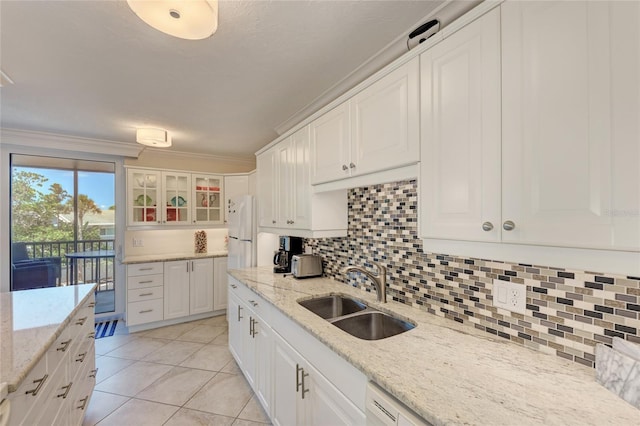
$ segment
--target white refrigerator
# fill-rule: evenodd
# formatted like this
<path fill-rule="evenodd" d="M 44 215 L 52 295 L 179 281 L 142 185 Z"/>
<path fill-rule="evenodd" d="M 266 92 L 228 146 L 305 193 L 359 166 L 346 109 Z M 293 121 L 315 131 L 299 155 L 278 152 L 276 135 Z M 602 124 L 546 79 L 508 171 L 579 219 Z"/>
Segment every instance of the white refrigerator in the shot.
<path fill-rule="evenodd" d="M 241 195 L 230 198 L 227 205 L 228 243 L 228 269 L 239 269 L 251 267 L 256 265 L 256 227 L 254 207 L 255 203 L 254 197 L 250 195 Z"/>

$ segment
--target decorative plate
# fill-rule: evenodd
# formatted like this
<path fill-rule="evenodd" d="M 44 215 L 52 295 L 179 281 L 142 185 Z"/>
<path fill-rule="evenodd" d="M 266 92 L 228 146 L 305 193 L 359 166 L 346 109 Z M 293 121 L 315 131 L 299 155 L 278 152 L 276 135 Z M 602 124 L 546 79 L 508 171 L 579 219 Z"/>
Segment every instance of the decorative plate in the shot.
<path fill-rule="evenodd" d="M 176 197 L 173 197 L 170 201 L 172 206 L 176 206 L 181 207 L 186 205 L 186 201 L 183 197 L 179 196 L 178 196 L 176 202 Z"/>
<path fill-rule="evenodd" d="M 149 206 L 153 205 L 153 201 L 149 196 L 145 196 L 143 193 L 136 198 L 135 203 L 136 205 L 141 206 Z"/>

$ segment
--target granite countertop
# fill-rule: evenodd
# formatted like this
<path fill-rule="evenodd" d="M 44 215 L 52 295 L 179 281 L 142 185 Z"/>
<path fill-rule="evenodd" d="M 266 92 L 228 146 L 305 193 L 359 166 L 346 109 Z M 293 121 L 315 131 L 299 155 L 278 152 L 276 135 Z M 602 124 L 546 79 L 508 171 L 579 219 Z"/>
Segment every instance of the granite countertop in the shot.
<path fill-rule="evenodd" d="M 231 275 L 260 295 L 361 371 L 369 378 L 400 400 L 428 421 L 436 425 L 466 424 L 517 425 L 535 424 L 556 425 L 630 425 L 640 423 L 640 411 L 595 382 L 595 370 L 554 356 L 541 353 L 486 334 L 468 325 L 462 324 L 395 302 L 381 304 L 375 301 L 375 295 L 327 278 L 298 279 L 273 273 L 271 266 L 228 271 Z M 392 337 L 376 341 L 365 341 L 351 336 L 299 305 L 296 300 L 332 293 L 342 293 L 361 299 L 371 306 L 417 323 L 417 328 Z"/>
<path fill-rule="evenodd" d="M 31 369 L 36 365 L 62 332 L 71 319 L 94 291 L 95 283 L 63 287 L 57 287 L 0 293 L 0 392 L 14 392 Z M 6 394 L 2 393 L 0 399 L 4 398 Z"/>
<path fill-rule="evenodd" d="M 228 253 L 225 249 L 218 251 L 197 254 L 192 252 L 186 253 L 155 254 L 148 255 L 126 256 L 121 263 L 126 264 L 132 264 L 154 262 L 158 262 L 204 258 L 227 257 Z"/>

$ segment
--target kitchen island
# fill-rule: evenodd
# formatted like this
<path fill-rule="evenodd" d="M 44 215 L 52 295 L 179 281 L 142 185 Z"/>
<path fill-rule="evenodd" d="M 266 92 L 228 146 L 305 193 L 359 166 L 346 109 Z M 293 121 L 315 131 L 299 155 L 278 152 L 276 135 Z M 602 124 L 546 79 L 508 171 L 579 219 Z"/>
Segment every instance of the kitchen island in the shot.
<path fill-rule="evenodd" d="M 472 327 L 439 317 L 396 302 L 381 304 L 375 301 L 375 295 L 326 278 L 317 278 L 301 280 L 273 273 L 269 266 L 232 271 L 228 273 L 260 296 L 388 392 L 432 424 L 481 424 L 502 425 L 523 424 L 601 425 L 605 424 L 626 425 L 639 424 L 640 412 L 595 382 L 595 370 L 492 337 Z M 409 320 L 418 325 L 414 329 L 392 337 L 375 341 L 360 340 L 346 333 L 299 305 L 297 300 L 332 294 L 348 295 L 362 300 L 372 307 Z"/>
<path fill-rule="evenodd" d="M 64 420 L 75 424 L 82 415 L 92 391 L 95 380 L 94 317 L 94 296 L 95 284 L 26 290 L 0 294 L 0 388 L 3 392 L 0 399 L 8 398 L 11 402 L 11 413 L 10 424 L 18 423 L 17 418 L 35 422 L 45 413 L 53 415 L 49 419 L 64 415 Z M 48 401 L 47 396 L 58 394 L 61 388 L 66 392 L 63 403 L 59 397 Z M 71 408 L 78 401 L 83 401 L 76 406 L 84 407 L 79 411 Z M 75 383 L 67 388 L 69 382 Z M 26 393 L 37 388 L 38 391 Z"/>

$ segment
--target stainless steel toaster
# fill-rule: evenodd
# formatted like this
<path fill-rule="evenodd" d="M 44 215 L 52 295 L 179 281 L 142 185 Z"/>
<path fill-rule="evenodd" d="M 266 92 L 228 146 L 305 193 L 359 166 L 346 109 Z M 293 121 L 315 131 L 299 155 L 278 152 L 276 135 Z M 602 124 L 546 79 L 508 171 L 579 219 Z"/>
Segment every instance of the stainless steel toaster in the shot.
<path fill-rule="evenodd" d="M 323 271 L 321 256 L 309 254 L 299 254 L 292 257 L 291 268 L 292 275 L 296 278 L 316 277 L 322 275 Z"/>

